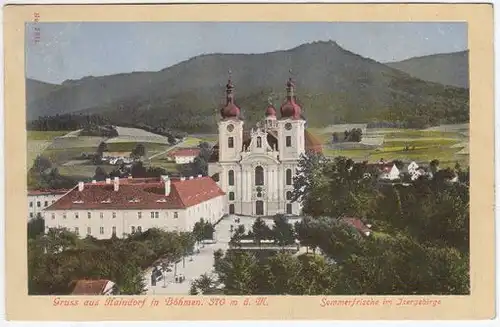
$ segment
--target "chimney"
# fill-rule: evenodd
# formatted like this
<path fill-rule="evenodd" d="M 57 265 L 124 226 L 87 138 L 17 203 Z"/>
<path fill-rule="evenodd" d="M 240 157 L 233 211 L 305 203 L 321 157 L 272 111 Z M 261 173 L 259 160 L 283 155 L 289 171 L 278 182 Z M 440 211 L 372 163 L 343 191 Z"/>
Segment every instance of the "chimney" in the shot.
<path fill-rule="evenodd" d="M 165 196 L 169 196 L 171 189 L 171 182 L 168 176 L 162 176 L 162 179 L 164 183 L 165 191 Z"/>
<path fill-rule="evenodd" d="M 110 178 L 106 178 L 106 184 L 110 184 L 111 183 L 111 179 Z"/>
<path fill-rule="evenodd" d="M 195 177 L 192 176 L 190 176 L 189 179 L 191 180 Z"/>
<path fill-rule="evenodd" d="M 92 184 L 96 184 L 98 182 L 96 180 L 92 180 Z"/>
<path fill-rule="evenodd" d="M 133 177 L 134 176 L 130 175 L 128 177 L 129 181 L 131 179 L 133 179 Z"/>
<path fill-rule="evenodd" d="M 119 189 L 119 177 L 115 177 L 114 180 L 114 191 L 118 191 Z"/>
<path fill-rule="evenodd" d="M 200 178 L 203 176 L 200 174 L 199 173 L 197 177 Z"/>
<path fill-rule="evenodd" d="M 79 181 L 81 182 L 78 183 L 78 189 L 80 192 L 84 190 L 84 182 Z"/>
<path fill-rule="evenodd" d="M 181 177 L 180 180 L 183 181 L 185 180 L 185 177 Z"/>

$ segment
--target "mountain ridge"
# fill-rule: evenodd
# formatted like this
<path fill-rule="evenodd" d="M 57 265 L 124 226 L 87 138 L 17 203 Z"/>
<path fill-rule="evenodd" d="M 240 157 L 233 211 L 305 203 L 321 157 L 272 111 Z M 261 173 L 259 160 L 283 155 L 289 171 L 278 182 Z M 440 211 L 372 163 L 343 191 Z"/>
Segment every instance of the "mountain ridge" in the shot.
<path fill-rule="evenodd" d="M 191 58 L 155 72 L 135 72 L 71 80 L 64 83 L 45 96 L 28 102 L 27 113 L 29 118 L 33 119 L 39 116 L 66 113 L 98 113 L 115 121 L 140 120 L 168 125 L 195 131 L 213 130 L 216 126 L 215 114 L 223 103 L 225 87 L 230 69 L 235 87 L 236 100 L 252 121 L 261 117 L 270 97 L 278 108 L 285 95 L 285 83 L 290 75 L 290 68 L 297 87 L 297 96 L 308 114 L 308 123 L 314 126 L 344 122 L 355 122 L 366 120 L 410 121 L 422 116 L 431 124 L 446 121 L 461 121 L 468 118 L 468 92 L 463 89 L 424 81 L 399 70 L 347 50 L 332 41 L 328 42 L 321 41 L 301 45 L 289 50 L 281 50 L 260 54 L 205 54 Z M 192 121 L 194 126 L 186 126 L 185 120 Z M 444 113 L 455 115 L 450 119 L 444 117 Z"/>

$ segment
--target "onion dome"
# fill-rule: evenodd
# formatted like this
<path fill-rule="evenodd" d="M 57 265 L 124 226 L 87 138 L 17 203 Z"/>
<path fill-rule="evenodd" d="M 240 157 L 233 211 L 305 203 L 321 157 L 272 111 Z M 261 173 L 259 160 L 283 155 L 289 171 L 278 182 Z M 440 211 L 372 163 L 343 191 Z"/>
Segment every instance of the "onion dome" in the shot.
<path fill-rule="evenodd" d="M 301 108 L 295 101 L 294 90 L 295 86 L 291 78 L 290 77 L 286 84 L 287 88 L 287 98 L 285 102 L 281 107 L 280 109 L 281 113 L 281 117 L 283 118 L 302 119 L 301 116 Z"/>
<path fill-rule="evenodd" d="M 266 117 L 270 118 L 275 117 L 276 117 L 276 110 L 272 104 L 271 101 L 271 99 L 269 99 L 269 104 L 267 108 L 265 113 Z"/>
<path fill-rule="evenodd" d="M 221 110 L 221 115 L 223 119 L 232 118 L 239 118 L 240 114 L 240 108 L 237 107 L 234 102 L 234 95 L 233 93 L 234 87 L 233 83 L 232 85 L 231 77 L 229 77 L 228 82 L 226 86 L 226 104 Z"/>

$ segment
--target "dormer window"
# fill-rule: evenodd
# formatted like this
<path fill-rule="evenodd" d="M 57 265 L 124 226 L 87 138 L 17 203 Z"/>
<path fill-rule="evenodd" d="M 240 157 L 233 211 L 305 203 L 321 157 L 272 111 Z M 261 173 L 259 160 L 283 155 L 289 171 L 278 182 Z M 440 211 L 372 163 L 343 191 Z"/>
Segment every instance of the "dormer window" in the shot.
<path fill-rule="evenodd" d="M 135 198 L 128 201 L 131 203 L 136 203 L 140 202 L 140 200 Z"/>
<path fill-rule="evenodd" d="M 72 202 L 74 203 L 72 204 L 82 204 L 85 202 L 81 200 L 76 200 Z"/>
<path fill-rule="evenodd" d="M 111 201 L 108 197 L 108 199 L 101 201 L 101 203 L 111 203 Z"/>
<path fill-rule="evenodd" d="M 166 201 L 166 199 L 160 199 L 155 202 L 159 203 L 165 203 Z"/>

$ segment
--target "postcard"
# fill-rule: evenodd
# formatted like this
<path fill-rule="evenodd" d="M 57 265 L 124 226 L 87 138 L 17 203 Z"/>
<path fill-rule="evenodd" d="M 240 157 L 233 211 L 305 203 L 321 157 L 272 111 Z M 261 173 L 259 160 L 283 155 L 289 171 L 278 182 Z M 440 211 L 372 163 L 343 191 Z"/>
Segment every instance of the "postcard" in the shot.
<path fill-rule="evenodd" d="M 117 320 L 374 319 L 491 319 L 494 313 L 494 215 L 493 32 L 492 5 L 481 4 L 251 4 L 97 5 L 10 5 L 5 7 L 6 263 L 7 316 L 9 320 Z"/>

